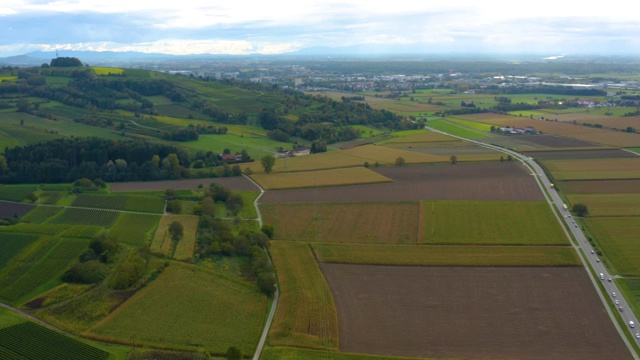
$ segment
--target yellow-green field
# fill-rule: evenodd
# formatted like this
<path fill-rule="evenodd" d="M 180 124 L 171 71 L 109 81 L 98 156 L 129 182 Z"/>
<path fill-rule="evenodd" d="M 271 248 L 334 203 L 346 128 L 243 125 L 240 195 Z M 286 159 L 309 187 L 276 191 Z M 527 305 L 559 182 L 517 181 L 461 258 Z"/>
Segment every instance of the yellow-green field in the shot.
<path fill-rule="evenodd" d="M 160 222 L 152 240 L 150 247 L 150 251 L 154 254 L 161 255 L 167 257 L 172 257 L 178 260 L 187 260 L 192 257 L 194 251 L 199 217 L 194 215 L 183 215 L 167 214 L 162 216 Z M 176 220 L 183 225 L 183 236 L 173 249 L 171 235 L 168 231 L 169 225 Z M 171 250 L 176 251 L 171 255 Z"/>
<path fill-rule="evenodd" d="M 640 178 L 640 157 L 638 158 L 595 159 L 575 160 L 554 160 L 544 161 L 544 164 L 553 175 L 556 180 L 584 180 L 607 179 L 635 179 Z"/>
<path fill-rule="evenodd" d="M 640 216 L 640 194 L 580 194 L 576 195 L 567 195 L 571 204 L 581 203 L 587 205 L 589 212 L 589 216 Z"/>
<path fill-rule="evenodd" d="M 449 161 L 449 157 L 425 154 L 382 146 L 370 145 L 365 145 L 352 148 L 346 150 L 334 151 L 290 158 L 281 158 L 277 159 L 272 172 L 280 172 L 308 171 L 360 166 L 367 162 L 372 166 L 376 163 L 383 165 L 394 165 L 399 157 L 403 158 L 406 164 L 425 163 L 445 163 Z M 259 161 L 248 164 L 248 165 L 254 173 L 262 173 L 263 169 Z"/>
<path fill-rule="evenodd" d="M 349 168 L 345 168 L 316 171 L 266 174 L 255 174 L 251 176 L 261 187 L 267 190 L 284 189 L 333 186 L 391 182 L 392 180 L 369 169 L 364 167 L 353 167 Z"/>
<path fill-rule="evenodd" d="M 271 241 L 270 251 L 278 277 L 280 292 L 280 299 L 274 319 L 269 334 L 269 343 L 278 346 L 290 346 L 338 350 L 338 333 L 337 316 L 334 301 L 330 290 L 315 260 L 310 247 L 307 243 L 295 242 Z"/>
<path fill-rule="evenodd" d="M 15 75 L 0 75 L 0 82 L 7 81 L 15 81 L 19 78 Z"/>
<path fill-rule="evenodd" d="M 485 246 L 467 245 L 463 246 L 453 245 L 388 245 L 366 244 L 337 244 L 315 243 L 312 245 L 320 261 L 334 263 L 417 266 L 579 266 L 581 262 L 574 250 L 568 246 Z"/>
<path fill-rule="evenodd" d="M 146 345 L 161 348 L 211 352 L 217 354 L 224 354 L 230 346 L 238 347 L 244 354 L 252 354 L 256 347 L 265 317 L 267 308 L 267 297 L 258 290 L 257 286 L 225 275 L 221 273 L 178 262 L 173 262 L 159 277 L 137 293 L 96 325 L 82 335 L 95 339 L 131 345 Z"/>
<path fill-rule="evenodd" d="M 556 218 L 546 202 L 475 201 L 422 201 L 420 209 L 421 217 L 420 242 L 431 244 L 508 245 L 568 245 L 566 237 Z"/>
<path fill-rule="evenodd" d="M 260 205 L 265 223 L 272 224 L 275 229 L 274 238 L 280 240 L 352 243 L 416 244 L 418 232 L 418 215 L 419 207 L 418 202 L 368 202 L 362 203 L 269 203 Z"/>
<path fill-rule="evenodd" d="M 420 130 L 419 132 L 410 134 L 405 136 L 399 136 L 394 133 L 394 136 L 380 143 L 386 145 L 398 143 L 422 143 L 429 144 L 432 146 L 439 146 L 443 143 L 451 142 L 456 144 L 456 146 L 464 146 L 467 142 L 439 133 L 433 132 L 428 132 L 424 130 Z"/>
<path fill-rule="evenodd" d="M 602 249 L 604 253 L 615 273 L 627 276 L 640 276 L 640 248 L 640 241 L 638 241 L 638 235 L 640 232 L 640 217 L 589 217 L 584 219 L 584 221 Z"/>
<path fill-rule="evenodd" d="M 90 68 L 92 68 L 96 75 L 102 76 L 107 75 L 120 75 L 124 73 L 124 70 L 120 68 L 100 67 L 96 67 L 94 66 Z"/>

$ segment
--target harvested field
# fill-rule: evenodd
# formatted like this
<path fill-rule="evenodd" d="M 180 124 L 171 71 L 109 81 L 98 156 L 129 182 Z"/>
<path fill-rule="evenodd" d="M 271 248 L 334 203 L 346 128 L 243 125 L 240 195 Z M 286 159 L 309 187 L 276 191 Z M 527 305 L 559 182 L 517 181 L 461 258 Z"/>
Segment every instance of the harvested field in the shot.
<path fill-rule="evenodd" d="M 476 200 L 543 201 L 544 197 L 535 180 L 526 168 L 518 162 L 445 165 L 423 165 L 396 167 L 381 167 L 372 169 L 382 175 L 393 180 L 392 184 L 373 184 L 343 187 L 270 191 L 261 198 L 261 203 L 280 202 L 304 202 L 327 201 L 331 202 L 388 201 L 443 200 Z"/>
<path fill-rule="evenodd" d="M 563 268 L 505 268 L 407 267 L 331 264 L 320 264 L 333 294 L 337 308 L 340 333 L 340 351 L 348 352 L 416 357 L 450 358 L 535 359 L 561 360 L 610 359 L 631 359 L 631 355 L 614 327 L 585 270 L 581 267 Z"/>
<path fill-rule="evenodd" d="M 11 202 L 0 201 L 0 218 L 13 218 L 16 214 L 19 218 L 26 214 L 30 211 L 36 207 L 32 204 L 28 204 Z"/>
<path fill-rule="evenodd" d="M 638 155 L 619 149 L 606 149 L 602 150 L 596 149 L 589 149 L 587 150 L 575 150 L 553 151 L 540 151 L 524 152 L 525 155 L 532 157 L 538 160 L 568 160 L 591 159 L 625 158 L 638 158 Z"/>
<path fill-rule="evenodd" d="M 258 174 L 252 175 L 253 180 L 266 190 L 321 187 L 347 185 L 353 185 L 392 182 L 392 180 L 381 175 L 365 167 L 354 167 L 350 168 L 344 168 L 305 172 L 280 173 L 272 174 Z"/>
<path fill-rule="evenodd" d="M 248 180 L 241 176 L 240 177 L 220 178 L 207 178 L 197 179 L 175 180 L 160 181 L 140 182 L 128 182 L 112 183 L 109 189 L 113 192 L 126 191 L 163 191 L 167 189 L 182 190 L 197 190 L 199 185 L 202 184 L 204 188 L 208 188 L 210 184 L 214 182 L 228 188 L 233 191 L 257 190 L 255 186 Z"/>
<path fill-rule="evenodd" d="M 383 265 L 432 266 L 572 266 L 580 266 L 581 262 L 573 248 L 569 246 L 484 246 L 468 245 L 464 246 L 446 245 L 413 245 L 339 244 L 316 243 L 312 245 L 320 261 L 332 263 Z"/>
<path fill-rule="evenodd" d="M 336 310 L 332 296 L 327 284 L 315 260 L 311 249 L 307 243 L 294 242 L 272 241 L 270 250 L 277 274 L 281 292 L 279 304 L 269 334 L 269 342 L 274 345 L 281 346 L 294 346 L 335 350 L 338 346 L 338 334 Z"/>
<path fill-rule="evenodd" d="M 638 235 L 640 232 L 640 217 L 588 217 L 583 220 L 587 226 L 606 256 L 609 260 L 611 266 L 616 270 L 618 274 L 626 276 L 640 276 L 640 248 L 640 241 L 638 241 Z"/>
<path fill-rule="evenodd" d="M 485 245 L 569 245 L 567 238 L 549 206 L 546 202 L 482 201 L 423 201 L 420 208 L 421 222 L 419 237 L 421 242 L 431 244 L 462 244 Z"/>
<path fill-rule="evenodd" d="M 552 174 L 556 180 L 587 180 L 610 179 L 635 179 L 640 178 L 640 157 L 634 158 L 606 159 L 570 160 L 548 160 L 543 163 Z"/>
<path fill-rule="evenodd" d="M 556 186 L 569 194 L 608 194 L 631 193 L 640 193 L 640 179 L 634 180 L 612 180 L 565 181 L 562 181 Z"/>
<path fill-rule="evenodd" d="M 628 127 L 632 127 L 638 129 L 640 128 L 640 117 L 622 117 L 608 116 L 585 114 L 560 114 L 553 116 L 560 121 L 567 122 L 571 122 L 575 121 L 579 124 L 587 123 L 592 124 L 600 124 L 608 128 L 625 129 Z"/>
<path fill-rule="evenodd" d="M 638 188 L 639 193 L 631 194 L 584 194 L 568 195 L 569 201 L 572 204 L 580 203 L 588 205 L 589 215 L 590 217 L 595 216 L 640 216 L 640 188 Z"/>
<path fill-rule="evenodd" d="M 409 202 L 383 203 L 367 202 L 365 203 L 326 203 L 262 204 L 261 208 L 265 223 L 273 225 L 275 229 L 274 238 L 279 240 L 360 243 L 400 244 L 416 244 L 418 236 L 419 206 L 417 202 Z"/>
<path fill-rule="evenodd" d="M 533 144 L 537 148 L 565 148 L 588 147 L 600 146 L 599 144 L 555 135 L 544 135 L 510 135 L 505 137 L 515 140 Z"/>

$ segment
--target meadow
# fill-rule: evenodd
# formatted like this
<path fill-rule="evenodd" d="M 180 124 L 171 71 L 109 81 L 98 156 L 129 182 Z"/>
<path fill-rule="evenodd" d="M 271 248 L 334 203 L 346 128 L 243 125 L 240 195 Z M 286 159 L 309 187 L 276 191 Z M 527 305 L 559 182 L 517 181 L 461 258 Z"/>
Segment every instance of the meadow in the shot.
<path fill-rule="evenodd" d="M 640 242 L 637 241 L 637 235 L 640 231 L 640 217 L 589 217 L 582 219 L 602 250 L 610 265 L 615 273 L 626 276 L 640 276 L 640 264 L 638 260 L 640 257 Z"/>
<path fill-rule="evenodd" d="M 27 194 L 36 191 L 37 187 L 35 185 L 26 184 L 22 185 L 0 185 L 0 200 L 16 201 L 19 202 L 25 199 Z"/>
<path fill-rule="evenodd" d="M 471 139 L 474 139 L 487 137 L 487 134 L 481 131 L 464 126 L 445 120 L 437 119 L 439 120 L 431 120 L 427 121 L 426 125 L 433 128 L 453 135 Z"/>
<path fill-rule="evenodd" d="M 261 205 L 261 210 L 265 223 L 273 225 L 275 229 L 274 238 L 279 240 L 358 243 L 411 244 L 416 244 L 418 233 L 418 220 L 419 204 L 415 202 L 369 202 L 347 203 L 319 203 L 269 203 Z"/>
<path fill-rule="evenodd" d="M 570 246 L 502 246 L 468 245 L 463 246 L 451 245 L 401 245 L 312 243 L 312 246 L 320 261 L 332 263 L 381 265 L 422 266 L 487 266 L 492 267 L 511 266 L 580 266 L 581 262 L 575 251 Z"/>
<path fill-rule="evenodd" d="M 350 167 L 352 168 L 328 169 L 328 170 L 266 174 L 255 174 L 251 176 L 264 190 L 271 190 L 301 188 L 336 186 L 391 182 L 392 180 L 364 167 Z"/>
<path fill-rule="evenodd" d="M 172 262 L 157 279 L 137 293 L 104 319 L 83 334 L 91 338 L 132 345 L 145 345 L 163 348 L 210 352 L 216 354 L 224 354 L 230 346 L 236 346 L 245 354 L 254 353 L 266 314 L 267 306 L 267 299 L 255 285 L 212 271 L 198 267 L 177 262 Z"/>
<path fill-rule="evenodd" d="M 419 238 L 422 243 L 433 244 L 491 245 L 567 245 L 567 239 L 551 210 L 546 202 L 484 201 L 425 201 L 420 203 L 421 228 Z"/>
<path fill-rule="evenodd" d="M 271 254 L 278 277 L 280 292 L 280 299 L 269 334 L 269 343 L 278 346 L 291 346 L 334 350 L 338 350 L 338 333 L 337 316 L 334 301 L 330 290 L 315 260 L 311 249 L 307 243 L 276 241 L 272 241 L 270 249 Z"/>
<path fill-rule="evenodd" d="M 192 258 L 196 240 L 196 233 L 198 226 L 199 217 L 192 215 L 180 215 L 168 214 L 161 217 L 160 222 L 156 230 L 150 246 L 150 251 L 154 254 L 179 260 L 187 260 Z M 180 222 L 183 226 L 184 236 L 174 245 L 171 236 L 168 231 L 169 225 L 175 221 Z"/>
<path fill-rule="evenodd" d="M 572 205 L 578 203 L 587 204 L 589 212 L 589 216 L 640 216 L 640 193 L 633 194 L 586 194 L 566 195 Z"/>
<path fill-rule="evenodd" d="M 608 179 L 635 179 L 640 178 L 640 158 L 618 158 L 614 159 L 597 159 L 575 160 L 548 160 L 543 163 L 553 175 L 556 180 L 585 180 Z"/>

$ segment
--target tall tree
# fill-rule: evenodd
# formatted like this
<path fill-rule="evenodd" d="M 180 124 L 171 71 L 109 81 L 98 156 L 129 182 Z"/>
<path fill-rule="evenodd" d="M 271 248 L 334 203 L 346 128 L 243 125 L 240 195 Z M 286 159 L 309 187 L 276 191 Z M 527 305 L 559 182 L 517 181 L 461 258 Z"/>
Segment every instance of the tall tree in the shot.
<path fill-rule="evenodd" d="M 275 157 L 272 155 L 266 155 L 261 158 L 261 164 L 265 173 L 267 173 L 267 174 L 271 172 L 275 163 Z"/>
<path fill-rule="evenodd" d="M 180 240 L 183 236 L 184 232 L 183 225 L 178 221 L 173 221 L 169 226 L 168 230 L 172 237 L 172 240 L 176 242 Z"/>

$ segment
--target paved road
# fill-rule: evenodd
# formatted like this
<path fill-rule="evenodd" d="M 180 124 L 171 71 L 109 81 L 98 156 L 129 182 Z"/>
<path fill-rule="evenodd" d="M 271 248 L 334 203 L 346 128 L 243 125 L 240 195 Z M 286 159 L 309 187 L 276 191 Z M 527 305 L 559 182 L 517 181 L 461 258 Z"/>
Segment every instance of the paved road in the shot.
<path fill-rule="evenodd" d="M 563 209 L 563 202 L 556 190 L 551 188 L 551 182 L 539 164 L 532 158 L 502 147 L 464 138 L 450 134 L 425 126 L 426 129 L 471 142 L 478 145 L 505 153 L 520 161 L 532 171 L 532 176 L 536 177 L 537 181 L 550 204 L 556 208 L 561 215 L 557 216 L 560 221 L 565 223 L 569 232 L 574 236 L 576 242 L 570 241 L 585 263 L 585 267 L 590 266 L 599 277 L 592 280 L 595 288 L 603 302 L 616 328 L 636 360 L 640 359 L 623 332 L 630 331 L 636 344 L 640 345 L 640 339 L 634 336 L 640 332 L 640 325 L 637 318 L 624 298 L 613 280 L 616 276 L 610 273 L 600 260 L 576 221 L 567 210 Z M 617 301 L 616 307 L 624 321 L 624 326 L 620 327 L 606 301 L 613 303 Z M 603 294 L 597 283 L 599 280 L 607 293 Z M 635 328 L 630 328 L 629 322 L 634 321 Z M 600 280 L 600 273 L 605 280 Z M 584 255 L 580 253 L 581 249 Z"/>

